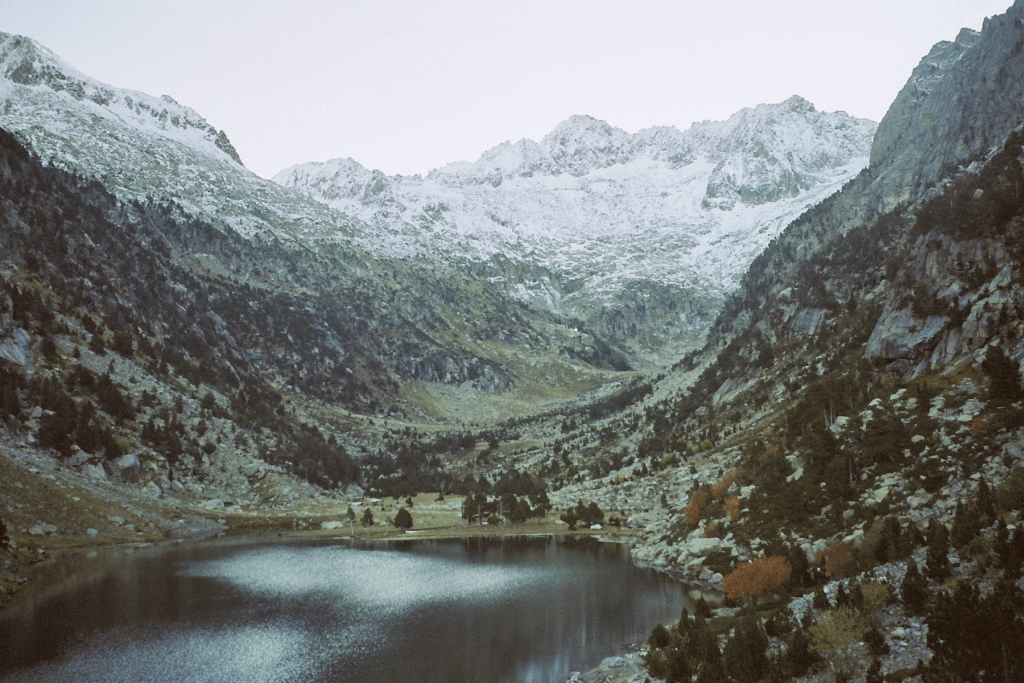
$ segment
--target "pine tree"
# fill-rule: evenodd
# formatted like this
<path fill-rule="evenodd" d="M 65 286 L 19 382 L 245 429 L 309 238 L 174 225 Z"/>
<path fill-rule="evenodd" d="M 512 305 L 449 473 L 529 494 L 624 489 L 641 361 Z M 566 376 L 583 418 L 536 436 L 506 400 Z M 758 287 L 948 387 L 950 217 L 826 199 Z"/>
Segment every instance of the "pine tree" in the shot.
<path fill-rule="evenodd" d="M 996 513 L 995 500 L 992 492 L 985 479 L 981 479 L 975 499 L 975 503 L 980 519 L 980 528 L 988 527 L 996 518 Z"/>
<path fill-rule="evenodd" d="M 950 541 L 953 547 L 959 549 L 963 548 L 975 538 L 981 529 L 980 519 L 977 508 L 974 504 L 966 504 L 958 502 L 956 508 L 952 528 L 950 534 Z"/>
<path fill-rule="evenodd" d="M 884 679 L 881 673 L 881 663 L 877 656 L 875 657 L 868 669 L 866 674 L 865 683 L 883 683 Z"/>
<path fill-rule="evenodd" d="M 901 585 L 901 600 L 905 608 L 911 613 L 920 614 L 924 611 L 928 598 L 928 586 L 926 580 L 919 570 L 916 562 L 912 557 L 908 563 L 907 569 Z"/>
<path fill-rule="evenodd" d="M 401 507 L 397 512 L 395 518 L 395 526 L 404 531 L 413 528 L 413 519 L 411 514 L 407 508 Z"/>
<path fill-rule="evenodd" d="M 901 540 L 901 528 L 899 523 L 891 514 L 883 520 L 878 544 L 875 549 L 875 560 L 880 564 L 884 564 L 901 558 L 904 545 Z"/>
<path fill-rule="evenodd" d="M 927 535 L 928 545 L 925 563 L 925 573 L 929 578 L 941 582 L 951 575 L 949 559 L 950 540 L 948 529 L 933 517 L 930 521 Z"/>
<path fill-rule="evenodd" d="M 751 615 L 744 618 L 737 626 L 732 636 L 727 642 L 722 653 L 724 667 L 729 676 L 741 683 L 755 683 L 767 674 L 769 661 L 766 653 L 768 644 L 768 639 L 756 618 Z"/>
<path fill-rule="evenodd" d="M 1004 519 L 1000 517 L 997 523 L 996 537 L 993 549 L 998 559 L 1001 566 L 1006 569 L 1011 561 L 1011 553 L 1010 540 L 1008 528 Z"/>
<path fill-rule="evenodd" d="M 663 624 L 658 623 L 652 631 L 648 639 L 648 643 L 651 648 L 658 649 L 665 648 L 670 642 L 670 635 L 668 630 Z"/>
<path fill-rule="evenodd" d="M 989 398 L 994 401 L 1005 402 L 1013 402 L 1021 400 L 1024 395 L 1021 376 L 1020 365 L 1015 361 L 1008 358 L 1002 349 L 996 345 L 988 349 L 981 366 L 990 379 Z"/>

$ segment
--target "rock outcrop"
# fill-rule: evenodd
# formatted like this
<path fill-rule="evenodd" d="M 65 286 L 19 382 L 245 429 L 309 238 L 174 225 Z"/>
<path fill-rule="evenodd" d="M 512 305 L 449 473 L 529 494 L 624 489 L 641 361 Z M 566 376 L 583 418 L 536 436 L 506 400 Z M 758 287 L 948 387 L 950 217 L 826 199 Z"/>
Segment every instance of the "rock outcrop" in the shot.
<path fill-rule="evenodd" d="M 917 196 L 950 169 L 969 161 L 1001 142 L 1020 122 L 1020 102 L 1024 101 L 1024 2 L 1017 0 L 1006 13 L 986 20 L 980 33 L 964 28 L 953 42 L 939 42 L 917 67 L 879 125 L 871 151 L 870 168 L 877 174 L 871 191 L 878 211 L 886 211 Z"/>

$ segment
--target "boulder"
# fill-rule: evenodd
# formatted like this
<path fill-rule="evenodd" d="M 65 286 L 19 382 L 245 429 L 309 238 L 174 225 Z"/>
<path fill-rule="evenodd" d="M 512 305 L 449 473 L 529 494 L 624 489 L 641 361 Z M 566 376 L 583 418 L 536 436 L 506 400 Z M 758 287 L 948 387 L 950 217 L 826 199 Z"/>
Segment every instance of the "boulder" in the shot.
<path fill-rule="evenodd" d="M 691 555 L 704 556 L 721 549 L 722 545 L 721 539 L 715 538 L 707 538 L 701 537 L 687 541 L 687 548 Z"/>
<path fill-rule="evenodd" d="M 79 468 L 79 472 L 88 479 L 95 481 L 107 481 L 107 475 L 103 467 L 97 464 L 86 463 Z"/>
<path fill-rule="evenodd" d="M 76 444 L 72 448 L 72 452 L 67 462 L 70 467 L 76 468 L 80 467 L 89 461 L 92 456 L 84 451 Z"/>
<path fill-rule="evenodd" d="M 137 482 L 141 474 L 141 463 L 136 453 L 128 453 L 112 461 L 110 465 L 112 477 L 120 481 L 132 483 Z"/>

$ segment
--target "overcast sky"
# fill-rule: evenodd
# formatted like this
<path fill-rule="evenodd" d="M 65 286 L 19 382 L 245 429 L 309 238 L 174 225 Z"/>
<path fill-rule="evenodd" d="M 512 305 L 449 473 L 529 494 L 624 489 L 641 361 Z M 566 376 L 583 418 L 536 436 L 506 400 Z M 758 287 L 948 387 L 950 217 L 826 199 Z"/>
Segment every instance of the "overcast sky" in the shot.
<path fill-rule="evenodd" d="M 265 178 L 295 163 L 348 157 L 389 174 L 423 173 L 452 161 L 475 161 L 484 151 L 504 141 L 538 140 L 572 114 L 589 114 L 630 132 L 656 125 L 671 125 L 683 130 L 698 120 L 722 120 L 742 108 L 802 96 L 819 108 L 879 121 L 915 66 L 936 41 L 954 39 L 962 26 L 980 30 L 984 17 L 1004 12 L 1012 0 L 919 0 L 631 1 L 627 2 L 537 1 L 274 2 L 236 1 L 1 0 L 0 30 L 33 37 L 88 75 L 114 86 L 173 97 L 227 133 L 247 167 Z"/>

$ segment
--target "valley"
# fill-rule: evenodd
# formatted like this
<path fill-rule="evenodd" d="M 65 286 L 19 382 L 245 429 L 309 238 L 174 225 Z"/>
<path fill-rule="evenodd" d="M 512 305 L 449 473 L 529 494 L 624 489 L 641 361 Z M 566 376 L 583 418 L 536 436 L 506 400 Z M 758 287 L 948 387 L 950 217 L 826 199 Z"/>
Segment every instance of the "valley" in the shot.
<path fill-rule="evenodd" d="M 628 667 L 621 680 L 912 680 L 1011 680 L 1024 669 L 1011 644 L 1022 638 L 1024 529 L 1024 151 L 1023 85 L 1024 1 L 930 51 L 879 124 L 818 111 L 801 97 L 742 110 L 726 121 L 627 133 L 588 116 L 573 116 L 540 141 L 510 142 L 422 177 L 390 177 L 348 159 L 295 166 L 267 182 L 246 171 L 225 134 L 176 101 L 105 86 L 29 39 L 0 33 L 0 509 L 4 598 L 11 596 L 45 554 L 101 544 L 143 544 L 244 533 L 351 534 L 347 510 L 374 512 L 369 534 L 397 539 L 399 510 L 411 513 L 413 535 L 582 534 L 628 541 L 632 558 L 699 586 L 716 600 L 707 622 L 686 617 L 643 645 L 643 671 Z M 958 613 L 979 633 L 958 631 Z"/>

